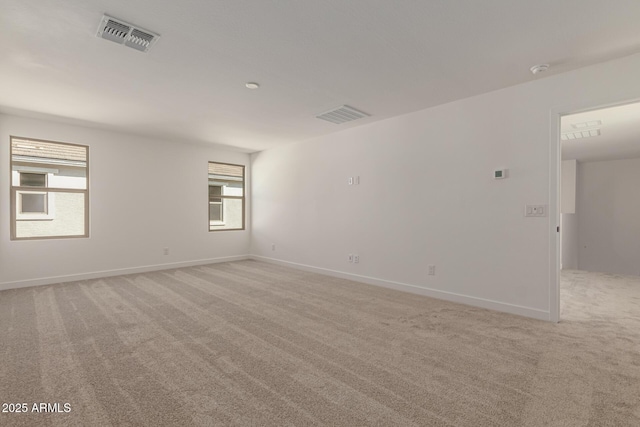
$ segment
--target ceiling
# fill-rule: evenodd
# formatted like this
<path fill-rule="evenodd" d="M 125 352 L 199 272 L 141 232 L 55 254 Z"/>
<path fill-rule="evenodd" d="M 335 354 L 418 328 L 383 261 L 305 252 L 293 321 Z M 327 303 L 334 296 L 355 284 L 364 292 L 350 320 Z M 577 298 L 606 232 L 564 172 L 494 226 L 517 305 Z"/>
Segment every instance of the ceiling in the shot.
<path fill-rule="evenodd" d="M 526 1 L 500 0 L 427 0 L 297 0 L 174 1 L 162 0 L 2 0 L 0 7 L 0 112 L 56 118 L 143 135 L 197 143 L 219 144 L 250 152 L 310 138 L 524 82 L 640 51 L 639 0 L 548 0 Z M 142 53 L 95 36 L 104 13 L 162 35 L 149 53 Z M 314 117 L 344 103 L 372 116 L 338 125 Z M 533 77 L 528 68 L 538 63 L 551 63 L 551 70 Z M 261 88 L 250 91 L 243 86 L 249 81 L 259 82 Z"/>
<path fill-rule="evenodd" d="M 584 138 L 561 141 L 562 151 L 562 160 L 576 159 L 580 162 L 591 161 L 611 160 L 640 157 L 640 102 L 626 104 L 568 115 L 561 117 L 561 134 L 580 132 L 598 129 L 600 135 Z"/>

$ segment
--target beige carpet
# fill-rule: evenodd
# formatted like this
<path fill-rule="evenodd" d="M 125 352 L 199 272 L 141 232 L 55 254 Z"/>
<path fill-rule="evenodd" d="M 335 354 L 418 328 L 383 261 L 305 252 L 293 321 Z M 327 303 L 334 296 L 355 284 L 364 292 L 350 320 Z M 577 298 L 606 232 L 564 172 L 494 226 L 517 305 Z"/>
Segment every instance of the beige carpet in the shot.
<path fill-rule="evenodd" d="M 28 403 L 28 413 L 0 413 L 0 425 L 60 425 L 69 426 L 130 425 L 367 426 L 640 426 L 640 279 L 580 272 L 563 272 L 563 323 L 555 324 L 464 306 L 253 261 L 245 261 L 0 292 L 0 401 L 7 403 Z M 32 413 L 33 403 L 70 404 L 69 413 Z"/>

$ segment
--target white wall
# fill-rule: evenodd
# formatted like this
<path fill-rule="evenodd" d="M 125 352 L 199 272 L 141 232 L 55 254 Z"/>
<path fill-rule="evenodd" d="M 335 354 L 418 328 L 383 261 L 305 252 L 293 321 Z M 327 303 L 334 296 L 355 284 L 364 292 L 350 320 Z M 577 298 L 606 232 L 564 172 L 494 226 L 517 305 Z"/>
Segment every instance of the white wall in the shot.
<path fill-rule="evenodd" d="M 562 161 L 561 176 L 561 213 L 566 214 L 574 214 L 576 211 L 576 185 L 577 163 L 576 159 Z"/>
<path fill-rule="evenodd" d="M 561 218 L 562 248 L 562 264 L 561 268 L 567 270 L 573 270 L 578 269 L 578 258 L 579 254 L 578 243 L 578 223 L 579 213 L 573 214 L 562 214 Z"/>
<path fill-rule="evenodd" d="M 252 254 L 334 274 L 540 318 L 551 318 L 550 269 L 552 230 L 557 225 L 555 217 L 524 218 L 524 204 L 550 204 L 550 166 L 557 157 L 550 150 L 550 131 L 557 128 L 558 115 L 552 112 L 567 105 L 577 109 L 640 96 L 640 56 L 636 55 L 409 114 L 331 134 L 313 140 L 276 148 L 253 155 L 253 215 Z M 510 169 L 509 179 L 492 180 L 492 170 L 502 167 Z M 346 177 L 360 175 L 361 185 L 348 187 Z M 360 264 L 347 263 L 347 253 L 359 253 Z M 427 276 L 427 264 L 436 264 L 436 276 Z"/>
<path fill-rule="evenodd" d="M 0 289 L 104 275 L 170 267 L 244 256 L 249 252 L 250 230 L 208 232 L 208 160 L 248 165 L 250 155 L 198 145 L 168 142 L 83 127 L 5 115 L 0 115 L 0 162 L 5 173 L 0 174 Z M 90 238 L 25 241 L 11 241 L 9 231 L 9 135 L 89 145 L 90 195 Z M 169 248 L 170 255 L 162 254 L 165 247 Z"/>
<path fill-rule="evenodd" d="M 578 169 L 578 189 L 577 196 L 579 253 L 578 262 L 581 270 L 634 275 L 640 275 L 640 159 L 621 160 L 580 163 Z"/>
<path fill-rule="evenodd" d="M 577 230 L 576 195 L 577 160 L 573 159 L 562 161 L 561 174 L 561 214 L 562 255 L 561 268 L 566 269 L 578 269 L 578 239 Z"/>

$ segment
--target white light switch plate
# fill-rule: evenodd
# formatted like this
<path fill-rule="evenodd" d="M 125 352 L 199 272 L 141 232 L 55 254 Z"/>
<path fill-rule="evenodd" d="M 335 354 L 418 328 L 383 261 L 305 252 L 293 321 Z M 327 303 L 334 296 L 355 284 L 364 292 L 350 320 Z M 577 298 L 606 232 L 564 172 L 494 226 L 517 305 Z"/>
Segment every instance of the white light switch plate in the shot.
<path fill-rule="evenodd" d="M 525 217 L 546 217 L 547 215 L 548 205 L 526 205 L 525 208 Z"/>

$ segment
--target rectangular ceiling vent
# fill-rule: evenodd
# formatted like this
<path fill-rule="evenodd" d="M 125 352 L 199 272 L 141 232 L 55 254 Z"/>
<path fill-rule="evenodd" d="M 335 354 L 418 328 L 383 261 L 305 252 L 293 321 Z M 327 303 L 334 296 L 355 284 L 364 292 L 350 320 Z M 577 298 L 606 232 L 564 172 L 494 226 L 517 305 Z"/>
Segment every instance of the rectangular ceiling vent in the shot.
<path fill-rule="evenodd" d="M 160 36 L 152 32 L 140 28 L 121 20 L 105 15 L 104 14 L 97 32 L 97 36 L 132 48 L 146 53 L 150 49 Z"/>
<path fill-rule="evenodd" d="M 574 123 L 570 125 L 575 129 L 583 129 L 587 128 L 596 127 L 602 125 L 602 121 L 600 120 L 594 120 L 585 122 L 578 123 Z"/>
<path fill-rule="evenodd" d="M 341 106 L 316 116 L 316 118 L 328 121 L 336 124 L 340 124 L 351 121 L 370 116 L 371 115 L 357 110 L 347 105 Z"/>
<path fill-rule="evenodd" d="M 582 131 L 570 132 L 566 132 L 561 134 L 561 140 L 565 141 L 593 137 L 601 135 L 601 131 L 599 127 L 595 129 L 591 129 Z"/>

